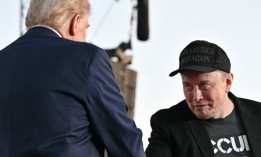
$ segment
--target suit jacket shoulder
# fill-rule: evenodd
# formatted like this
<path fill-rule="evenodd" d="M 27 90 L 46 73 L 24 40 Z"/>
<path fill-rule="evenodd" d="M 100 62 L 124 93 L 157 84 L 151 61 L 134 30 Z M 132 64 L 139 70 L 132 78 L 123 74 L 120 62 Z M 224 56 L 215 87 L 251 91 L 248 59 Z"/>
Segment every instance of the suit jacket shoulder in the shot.
<path fill-rule="evenodd" d="M 177 122 L 186 121 L 192 118 L 195 118 L 193 114 L 190 110 L 185 100 L 183 100 L 177 104 L 172 106 L 171 107 L 166 109 L 162 109 L 158 111 L 153 115 L 152 114 L 152 119 L 157 119 L 166 122 Z"/>

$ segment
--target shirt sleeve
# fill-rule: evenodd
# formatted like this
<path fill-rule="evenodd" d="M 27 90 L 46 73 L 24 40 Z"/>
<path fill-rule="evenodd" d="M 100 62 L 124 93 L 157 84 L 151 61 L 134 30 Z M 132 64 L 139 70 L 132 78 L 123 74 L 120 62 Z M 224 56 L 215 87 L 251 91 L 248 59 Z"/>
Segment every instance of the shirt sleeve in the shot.
<path fill-rule="evenodd" d="M 171 152 L 171 145 L 169 141 L 170 139 L 169 133 L 163 122 L 159 120 L 158 119 L 156 114 L 154 114 L 151 118 L 151 127 L 152 129 L 151 136 L 149 139 L 149 144 L 147 148 L 146 149 L 146 153 L 147 157 L 171 157 L 173 156 Z"/>

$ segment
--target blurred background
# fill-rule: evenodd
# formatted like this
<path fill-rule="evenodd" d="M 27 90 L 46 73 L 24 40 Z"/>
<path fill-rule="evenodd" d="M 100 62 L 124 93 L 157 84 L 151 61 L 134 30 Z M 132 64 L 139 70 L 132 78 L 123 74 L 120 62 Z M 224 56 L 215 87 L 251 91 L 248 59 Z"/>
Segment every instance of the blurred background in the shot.
<path fill-rule="evenodd" d="M 179 66 L 178 59 L 180 51 L 189 43 L 194 40 L 205 40 L 216 43 L 226 51 L 232 62 L 232 71 L 234 74 L 234 83 L 231 90 L 235 95 L 256 100 L 261 102 L 261 96 L 259 89 L 261 86 L 261 76 L 260 72 L 261 60 L 261 52 L 260 48 L 261 42 L 261 0 L 255 0 L 184 0 L 180 1 L 172 0 L 140 0 L 148 3 L 148 21 L 140 20 L 149 24 L 144 28 L 140 28 L 144 34 L 138 34 L 138 27 L 137 0 L 90 0 L 92 7 L 92 13 L 90 17 L 90 23 L 91 27 L 87 30 L 87 36 L 86 41 L 97 45 L 105 49 L 117 48 L 123 42 L 127 43 L 131 40 L 131 48 L 125 50 L 124 53 L 132 56 L 131 63 L 126 65 L 129 69 L 134 70 L 137 74 L 136 78 L 134 119 L 137 125 L 143 132 L 143 137 L 144 147 L 147 147 L 151 129 L 150 126 L 150 118 L 153 113 L 160 109 L 169 107 L 184 99 L 180 76 L 171 78 L 167 75 Z M 5 47 L 25 32 L 24 21 L 21 17 L 25 17 L 26 11 L 30 0 L 3 0 L 0 5 L 0 49 Z"/>

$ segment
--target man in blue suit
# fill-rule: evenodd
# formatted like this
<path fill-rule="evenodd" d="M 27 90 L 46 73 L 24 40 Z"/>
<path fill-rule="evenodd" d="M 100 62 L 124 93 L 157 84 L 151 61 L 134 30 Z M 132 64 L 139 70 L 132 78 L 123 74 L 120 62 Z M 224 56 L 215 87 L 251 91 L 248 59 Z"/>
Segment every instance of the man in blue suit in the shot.
<path fill-rule="evenodd" d="M 125 102 L 114 79 L 113 73 L 106 52 L 97 46 L 83 42 L 85 38 L 85 32 L 89 25 L 88 18 L 90 7 L 88 0 L 31 0 L 30 5 L 26 19 L 26 24 L 29 29 L 27 33 L 2 50 L 0 52 L 0 157 L 102 157 L 106 148 L 109 157 L 145 157 L 142 141 L 142 134 L 141 130 L 137 128 L 134 121 L 128 117 Z"/>

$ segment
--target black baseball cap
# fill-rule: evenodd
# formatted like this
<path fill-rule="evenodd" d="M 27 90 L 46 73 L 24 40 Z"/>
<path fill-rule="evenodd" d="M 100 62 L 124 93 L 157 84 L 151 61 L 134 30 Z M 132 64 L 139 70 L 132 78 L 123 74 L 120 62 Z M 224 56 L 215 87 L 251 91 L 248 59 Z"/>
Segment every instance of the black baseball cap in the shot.
<path fill-rule="evenodd" d="M 229 73 L 231 68 L 231 64 L 229 59 L 227 55 L 224 50 L 217 45 L 216 44 L 201 40 L 197 40 L 190 43 L 184 48 L 180 54 L 179 59 L 179 68 L 168 75 L 171 77 L 176 75 L 176 74 L 181 72 L 185 70 L 192 70 L 202 72 L 212 72 L 217 70 L 221 70 Z"/>

